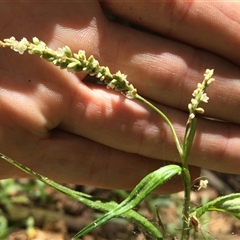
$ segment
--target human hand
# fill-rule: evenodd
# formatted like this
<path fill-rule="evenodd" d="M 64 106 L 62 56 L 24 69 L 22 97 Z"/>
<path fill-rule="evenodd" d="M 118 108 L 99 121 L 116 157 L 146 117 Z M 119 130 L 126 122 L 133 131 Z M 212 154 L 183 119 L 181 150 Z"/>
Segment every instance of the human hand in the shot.
<path fill-rule="evenodd" d="M 0 108 L 1 114 L 0 151 L 16 160 L 49 177 L 62 182 L 72 182 L 112 188 L 131 188 L 147 173 L 165 164 L 169 160 L 179 161 L 169 129 L 158 116 L 141 103 L 126 99 L 119 94 L 91 84 L 85 85 L 80 81 L 86 76 L 82 74 L 76 75 L 60 70 L 36 57 L 27 55 L 21 56 L 7 50 L 1 49 L 0 61 L 1 81 Z M 140 94 L 154 101 L 173 122 L 177 128 L 179 135 L 183 134 L 187 113 L 184 112 L 191 97 L 191 92 L 201 80 L 205 68 L 215 68 L 215 77 L 219 82 L 209 88 L 210 102 L 204 107 L 208 116 L 228 120 L 233 124 L 217 123 L 200 119 L 197 136 L 190 160 L 191 164 L 217 170 L 227 171 L 226 167 L 216 163 L 227 141 L 231 141 L 236 145 L 229 145 L 219 162 L 234 161 L 238 157 L 233 148 L 237 147 L 239 133 L 236 113 L 237 105 L 237 80 L 232 80 L 226 85 L 226 79 L 238 79 L 239 71 L 234 65 L 223 59 L 202 51 L 194 51 L 191 47 L 109 22 L 105 17 L 99 4 L 92 2 L 51 3 L 47 2 L 35 3 L 1 3 L 0 39 L 13 36 L 19 39 L 24 36 L 29 39 L 34 36 L 45 41 L 52 48 L 68 45 L 76 52 L 80 49 L 85 49 L 88 55 L 93 54 L 101 64 L 109 66 L 112 72 L 119 70 L 129 75 L 128 79 L 136 86 Z M 1 177 L 23 176 L 18 171 L 1 161 Z M 223 106 L 224 97 L 219 99 L 219 89 L 224 89 L 223 96 L 228 97 L 230 90 L 233 95 L 228 101 L 226 107 Z M 171 192 L 179 189 L 179 180 L 175 178 L 175 183 L 171 182 Z M 236 171 L 237 160 L 229 168 L 230 173 Z M 234 133 L 230 139 L 227 133 L 231 129 Z M 195 53 L 195 62 L 191 64 L 193 53 Z M 198 172 L 197 168 L 193 168 L 194 177 Z M 142 11 L 142 16 L 146 16 L 146 11 Z M 161 191 L 169 190 L 169 185 Z"/>

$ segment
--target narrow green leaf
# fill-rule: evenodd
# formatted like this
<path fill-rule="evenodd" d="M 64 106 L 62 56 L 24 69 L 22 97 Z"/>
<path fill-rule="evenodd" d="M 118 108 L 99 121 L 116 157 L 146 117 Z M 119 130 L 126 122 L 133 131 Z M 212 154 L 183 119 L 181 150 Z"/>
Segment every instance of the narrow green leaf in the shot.
<path fill-rule="evenodd" d="M 138 204 L 151 192 L 158 187 L 177 174 L 181 174 L 181 167 L 177 165 L 167 165 L 149 174 L 144 178 L 139 183 L 125 200 L 121 203 L 113 210 L 103 215 L 83 229 L 72 238 L 75 239 L 83 236 L 94 229 L 95 228 L 105 223 L 111 219 L 125 213 L 136 206 Z"/>
<path fill-rule="evenodd" d="M 202 216 L 206 211 L 215 211 L 224 212 L 232 215 L 239 219 L 240 219 L 240 193 L 235 193 L 220 197 L 219 197 L 207 203 L 200 207 L 198 207 L 190 214 L 195 216 L 198 218 Z"/>

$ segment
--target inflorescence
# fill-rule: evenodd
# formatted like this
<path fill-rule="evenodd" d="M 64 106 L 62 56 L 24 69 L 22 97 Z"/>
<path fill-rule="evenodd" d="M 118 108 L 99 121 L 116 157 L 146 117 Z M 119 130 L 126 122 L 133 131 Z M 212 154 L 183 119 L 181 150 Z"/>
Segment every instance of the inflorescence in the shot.
<path fill-rule="evenodd" d="M 122 92 L 128 99 L 136 98 L 137 94 L 137 91 L 132 84 L 129 83 L 125 74 L 123 74 L 119 71 L 112 75 L 108 67 L 100 66 L 99 62 L 91 55 L 88 59 L 85 54 L 85 51 L 81 50 L 76 53 L 72 53 L 71 49 L 67 46 L 59 48 L 55 51 L 47 47 L 47 44 L 35 37 L 33 38 L 33 42 L 29 42 L 26 38 L 22 38 L 22 40 L 18 41 L 13 37 L 0 42 L 0 47 L 9 47 L 18 53 L 23 54 L 26 50 L 30 54 L 37 55 L 46 60 L 53 63 L 56 66 L 58 66 L 62 69 L 66 69 L 70 72 L 76 73 L 77 72 L 85 72 L 91 76 L 94 76 L 104 83 L 108 89 L 113 89 Z"/>
<path fill-rule="evenodd" d="M 188 105 L 189 113 L 190 113 L 189 117 L 189 121 L 190 120 L 195 118 L 195 114 L 198 113 L 202 114 L 204 113 L 204 109 L 198 106 L 200 103 L 201 102 L 207 103 L 209 98 L 208 97 L 206 93 L 204 91 L 215 79 L 212 77 L 214 72 L 213 68 L 212 70 L 207 69 L 205 72 L 204 77 L 204 79 L 202 83 L 198 83 L 197 86 L 197 87 L 192 94 L 193 97 Z"/>

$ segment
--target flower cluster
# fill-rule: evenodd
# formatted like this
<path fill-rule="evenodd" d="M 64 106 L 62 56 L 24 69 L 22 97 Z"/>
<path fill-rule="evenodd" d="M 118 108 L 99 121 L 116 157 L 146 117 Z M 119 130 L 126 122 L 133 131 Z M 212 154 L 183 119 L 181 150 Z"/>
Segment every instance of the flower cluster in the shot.
<path fill-rule="evenodd" d="M 189 113 L 190 113 L 189 118 L 189 119 L 193 119 L 194 118 L 196 113 L 204 113 L 204 109 L 197 106 L 201 103 L 199 102 L 203 102 L 207 103 L 209 98 L 208 97 L 206 93 L 204 92 L 207 87 L 214 81 L 214 78 L 212 78 L 214 71 L 215 70 L 211 70 L 207 69 L 205 72 L 204 77 L 204 79 L 202 83 L 198 83 L 197 85 L 197 89 L 195 89 L 192 95 L 193 97 L 188 105 Z"/>
<path fill-rule="evenodd" d="M 91 55 L 88 59 L 86 56 L 85 51 L 81 50 L 76 53 L 72 53 L 71 49 L 67 46 L 59 48 L 55 51 L 47 47 L 47 45 L 42 41 L 35 37 L 33 38 L 33 42 L 29 42 L 26 38 L 22 38 L 22 40 L 18 41 L 13 37 L 0 42 L 0 47 L 8 47 L 21 54 L 23 54 L 26 50 L 30 54 L 37 55 L 46 60 L 53 63 L 56 66 L 58 66 L 62 69 L 66 69 L 69 71 L 74 73 L 79 72 L 84 72 L 99 79 L 106 85 L 108 89 L 111 89 L 122 92 L 126 97 L 131 99 L 137 97 L 137 91 L 132 84 L 129 83 L 125 74 L 123 74 L 119 71 L 115 74 L 111 74 L 111 73 L 108 67 L 100 66 L 99 62 Z"/>

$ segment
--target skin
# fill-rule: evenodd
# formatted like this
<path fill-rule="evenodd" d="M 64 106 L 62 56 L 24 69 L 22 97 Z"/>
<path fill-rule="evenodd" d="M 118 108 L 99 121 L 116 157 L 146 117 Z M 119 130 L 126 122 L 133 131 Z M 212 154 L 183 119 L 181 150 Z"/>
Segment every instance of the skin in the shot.
<path fill-rule="evenodd" d="M 0 39 L 13 36 L 17 39 L 37 37 L 54 49 L 68 45 L 76 52 L 80 49 L 84 49 L 87 55 L 94 55 L 101 65 L 109 66 L 113 73 L 118 70 L 127 74 L 130 82 L 137 88 L 139 93 L 153 102 L 168 116 L 175 126 L 181 140 L 183 136 L 185 124 L 188 116 L 187 107 L 197 83 L 201 82 L 206 68 L 215 69 L 215 82 L 208 88 L 209 103 L 204 105 L 205 115 L 211 119 L 199 118 L 196 138 L 189 159 L 193 179 L 197 177 L 201 167 L 229 173 L 239 174 L 240 164 L 240 113 L 239 109 L 240 95 L 240 53 L 239 49 L 240 45 L 240 28 L 239 3 L 222 3 L 190 1 L 186 3 L 182 1 L 155 1 L 150 4 L 148 0 L 137 4 L 133 2 L 104 1 L 101 5 L 97 1 L 55 2 L 43 1 L 34 3 L 5 1 L 0 4 Z M 171 162 L 180 162 L 169 128 L 158 115 L 140 102 L 129 100 L 120 94 L 96 85 L 83 83 L 84 74 L 73 74 L 59 69 L 37 57 L 26 54 L 22 56 L 8 49 L 0 49 L 0 151 L 15 160 L 56 181 L 92 185 L 105 188 L 130 189 L 146 174 Z M 103 13 L 103 9 L 135 23 L 152 32 L 148 33 L 114 23 L 108 20 Z M 0 164 L 0 175 L 2 179 L 12 177 L 26 177 L 26 175 L 2 160 Z M 180 178 L 176 177 L 158 190 L 162 193 L 168 193 L 182 189 Z"/>

